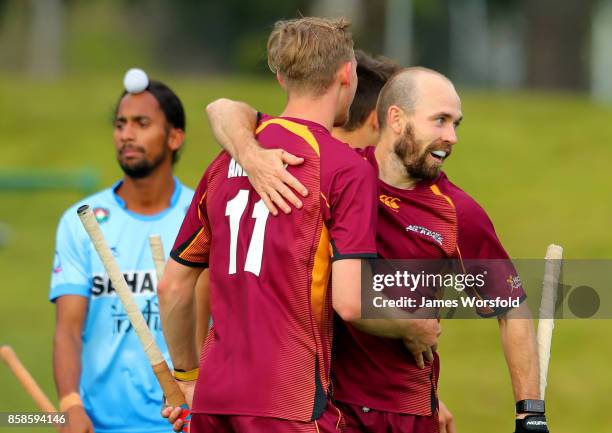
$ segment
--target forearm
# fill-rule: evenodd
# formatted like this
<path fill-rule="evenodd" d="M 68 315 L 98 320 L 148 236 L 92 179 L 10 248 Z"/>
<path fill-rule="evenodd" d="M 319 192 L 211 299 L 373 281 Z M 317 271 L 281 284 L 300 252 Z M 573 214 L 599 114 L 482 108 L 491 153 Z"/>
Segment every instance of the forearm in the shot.
<path fill-rule="evenodd" d="M 363 332 L 373 335 L 386 338 L 394 338 L 403 339 L 409 337 L 411 333 L 411 326 L 415 324 L 410 320 L 394 319 L 356 319 L 350 321 L 351 325 Z"/>
<path fill-rule="evenodd" d="M 243 157 L 248 151 L 259 147 L 254 135 L 257 119 L 257 112 L 251 107 L 244 103 L 223 98 L 214 101 L 207 106 L 206 110 L 213 135 L 218 143 L 237 161 L 243 165 Z"/>
<path fill-rule="evenodd" d="M 365 332 L 376 336 L 401 340 L 405 346 L 415 358 L 415 362 L 420 369 L 425 367 L 425 359 L 432 361 L 433 357 L 432 351 L 436 351 L 437 342 L 440 332 L 440 326 L 437 319 L 360 319 L 349 322 L 358 329 Z"/>
<path fill-rule="evenodd" d="M 53 353 L 53 368 L 57 394 L 60 399 L 73 392 L 79 393 L 79 384 L 81 372 L 81 358 L 82 342 L 79 334 L 61 329 L 57 329 L 54 336 Z"/>
<path fill-rule="evenodd" d="M 160 307 L 160 313 L 163 333 L 168 347 L 174 368 L 187 371 L 198 367 L 198 361 L 195 342 L 195 325 L 196 321 L 195 310 L 195 306 L 194 287 L 179 286 L 175 285 L 169 288 L 162 289 L 162 284 L 158 292 Z"/>
<path fill-rule="evenodd" d="M 412 312 L 394 307 L 377 308 L 375 319 L 370 318 L 366 319 L 362 317 L 361 290 L 372 290 L 371 287 L 361 288 L 361 281 L 372 281 L 371 270 L 369 266 L 363 266 L 358 259 L 348 259 L 334 262 L 332 273 L 332 301 L 334 310 L 342 319 L 362 331 L 374 335 L 388 338 L 409 339 L 416 336 L 420 337 L 438 327 L 436 311 L 428 308 L 420 308 Z M 363 273 L 362 278 L 355 280 L 355 275 L 359 275 Z M 436 343 L 432 340 L 431 345 Z"/>
<path fill-rule="evenodd" d="M 514 397 L 516 401 L 527 399 L 539 399 L 539 370 L 535 332 L 532 319 L 525 319 L 524 311 L 520 314 L 516 311 L 510 311 L 506 315 L 499 319 L 500 332 L 504 353 L 509 370 L 513 389 Z M 523 318 L 512 318 L 519 315 Z M 522 306 L 518 308 L 526 308 Z"/>
<path fill-rule="evenodd" d="M 309 191 L 291 174 L 287 170 L 287 165 L 299 165 L 305 162 L 303 158 L 289 153 L 281 149 L 262 149 L 255 138 L 255 132 L 257 125 L 257 112 L 247 104 L 226 99 L 218 99 L 207 106 L 207 113 L 212 132 L 216 139 L 220 144 L 245 171 L 252 186 L 259 195 L 270 212 L 276 216 L 279 208 L 286 213 L 290 213 L 291 209 L 287 201 L 297 208 L 301 208 L 303 204 L 295 195 L 294 190 L 305 197 Z"/>

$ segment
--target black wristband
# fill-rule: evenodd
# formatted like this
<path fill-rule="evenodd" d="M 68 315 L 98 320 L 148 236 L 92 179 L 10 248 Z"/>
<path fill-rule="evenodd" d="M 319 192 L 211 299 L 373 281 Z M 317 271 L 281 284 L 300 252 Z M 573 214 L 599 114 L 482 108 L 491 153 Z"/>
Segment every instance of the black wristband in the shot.
<path fill-rule="evenodd" d="M 516 413 L 519 414 L 526 413 L 545 414 L 545 404 L 544 400 L 535 400 L 527 399 L 525 400 L 521 400 L 516 403 Z"/>
<path fill-rule="evenodd" d="M 529 415 L 522 419 L 515 419 L 515 433 L 549 433 L 546 417 L 543 415 Z"/>

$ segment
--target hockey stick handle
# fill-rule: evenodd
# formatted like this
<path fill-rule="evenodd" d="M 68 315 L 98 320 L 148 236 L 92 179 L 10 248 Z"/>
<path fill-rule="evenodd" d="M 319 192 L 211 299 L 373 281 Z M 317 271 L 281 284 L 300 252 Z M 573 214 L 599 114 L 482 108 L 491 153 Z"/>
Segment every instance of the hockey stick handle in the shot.
<path fill-rule="evenodd" d="M 156 271 L 157 279 L 159 282 L 162 278 L 165 265 L 165 259 L 162 240 L 160 234 L 151 234 L 149 237 L 149 242 L 153 260 Z"/>
<path fill-rule="evenodd" d="M 57 410 L 21 362 L 13 349 L 9 346 L 5 345 L 5 346 L 0 347 L 0 356 L 4 361 L 26 391 L 31 397 L 38 407 L 44 412 L 57 412 Z"/>
<path fill-rule="evenodd" d="M 83 205 L 77 211 L 79 217 L 98 254 L 111 281 L 125 309 L 129 319 L 140 341 L 169 404 L 175 407 L 187 407 L 184 396 L 174 379 L 162 354 L 153 337 L 141 312 L 136 303 L 121 271 L 105 239 L 97 221 L 89 205 Z"/>
<path fill-rule="evenodd" d="M 547 382 L 547 377 L 550 358 L 552 337 L 554 326 L 554 313 L 556 300 L 556 296 L 559 282 L 563 249 L 559 246 L 551 244 L 547 250 L 542 292 L 537 333 L 537 340 L 540 376 L 540 398 L 544 401 Z"/>

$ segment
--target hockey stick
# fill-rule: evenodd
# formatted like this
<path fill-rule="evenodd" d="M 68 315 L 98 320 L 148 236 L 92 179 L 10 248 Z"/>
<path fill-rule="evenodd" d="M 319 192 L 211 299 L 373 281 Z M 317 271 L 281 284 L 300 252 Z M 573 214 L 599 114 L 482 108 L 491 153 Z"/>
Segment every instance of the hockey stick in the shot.
<path fill-rule="evenodd" d="M 154 264 L 156 271 L 157 279 L 159 282 L 162 278 L 165 265 L 165 261 L 162 241 L 160 235 L 156 234 L 151 234 L 149 237 L 149 243 L 151 251 Z"/>
<path fill-rule="evenodd" d="M 0 346 L 0 356 L 4 361 L 21 384 L 24 389 L 31 397 L 38 407 L 44 412 L 57 412 L 57 410 L 42 390 L 34 379 L 21 362 L 12 348 L 8 345 Z"/>
<path fill-rule="evenodd" d="M 57 412 L 57 410 L 19 359 L 12 347 L 5 345 L 0 347 L 0 356 L 21 384 L 24 389 L 30 396 L 42 412 L 51 413 Z M 58 432 L 61 428 L 56 424 L 54 426 Z"/>
<path fill-rule="evenodd" d="M 552 243 L 547 250 L 541 302 L 538 322 L 537 337 L 540 377 L 540 398 L 544 401 L 547 382 L 547 376 L 550 356 L 552 337 L 554 326 L 554 313 L 561 268 L 563 248 Z"/>
<path fill-rule="evenodd" d="M 184 408 L 181 416 L 185 421 L 183 428 L 184 432 L 188 431 L 188 423 L 190 419 L 190 413 L 183 394 L 176 382 L 164 358 L 151 333 L 141 312 L 138 307 L 115 259 L 102 233 L 93 213 L 88 205 L 82 205 L 77 211 L 79 217 L 96 250 L 113 285 L 125 309 L 129 319 L 140 341 L 169 405 Z"/>

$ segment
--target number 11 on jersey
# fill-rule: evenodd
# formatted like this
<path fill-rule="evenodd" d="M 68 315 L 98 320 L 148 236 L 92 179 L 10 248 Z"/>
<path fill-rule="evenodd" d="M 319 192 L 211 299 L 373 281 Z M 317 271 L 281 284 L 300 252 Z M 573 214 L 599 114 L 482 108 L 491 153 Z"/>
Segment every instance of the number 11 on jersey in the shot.
<path fill-rule="evenodd" d="M 255 220 L 253 232 L 248 249 L 244 270 L 259 276 L 263 253 L 263 246 L 266 224 L 269 212 L 261 198 L 254 206 L 252 216 Z M 226 207 L 225 215 L 229 217 L 230 231 L 230 252 L 228 274 L 236 274 L 236 263 L 237 247 L 240 225 L 240 221 L 247 207 L 249 195 L 249 190 L 240 190 L 235 197 L 228 201 Z"/>

